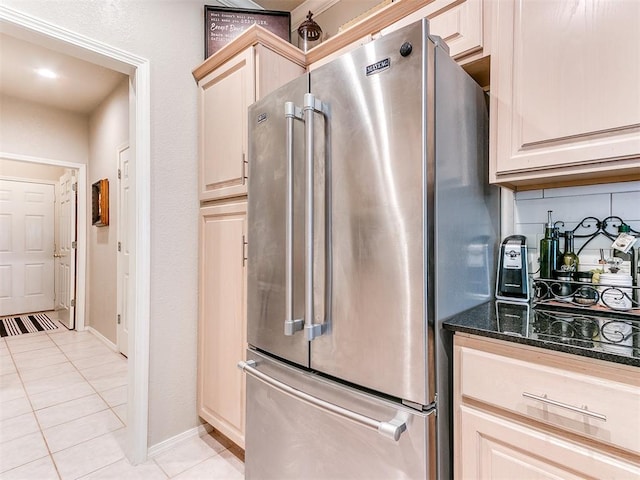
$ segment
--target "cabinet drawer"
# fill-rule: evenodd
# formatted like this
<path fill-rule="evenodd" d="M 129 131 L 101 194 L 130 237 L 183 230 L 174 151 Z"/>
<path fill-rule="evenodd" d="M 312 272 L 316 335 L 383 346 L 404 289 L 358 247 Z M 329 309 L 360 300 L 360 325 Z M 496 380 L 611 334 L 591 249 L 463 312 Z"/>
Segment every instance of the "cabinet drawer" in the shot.
<path fill-rule="evenodd" d="M 463 405 L 460 409 L 460 418 L 464 431 L 460 441 L 455 444 L 456 451 L 455 456 L 458 463 L 454 476 L 455 480 L 474 479 L 494 480 L 505 479 L 561 479 L 565 480 L 596 479 L 623 479 L 640 478 L 640 465 L 636 462 L 608 454 L 598 447 L 576 443 L 558 436 Z"/>
<path fill-rule="evenodd" d="M 640 454 L 640 390 L 637 386 L 581 373 L 465 347 L 460 347 L 459 354 L 460 393 L 464 402 L 471 399 L 504 409 L 547 424 Z"/>

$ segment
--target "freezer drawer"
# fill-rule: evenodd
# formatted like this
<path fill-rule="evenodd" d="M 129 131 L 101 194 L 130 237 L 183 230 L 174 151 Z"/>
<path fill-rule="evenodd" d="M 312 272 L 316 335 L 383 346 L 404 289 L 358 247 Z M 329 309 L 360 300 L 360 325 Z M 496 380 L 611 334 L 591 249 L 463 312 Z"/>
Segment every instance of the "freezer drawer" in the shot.
<path fill-rule="evenodd" d="M 289 366 L 249 349 L 247 359 L 255 362 L 253 368 L 247 369 L 247 419 L 245 471 L 247 480 L 266 479 L 316 479 L 320 480 L 359 479 L 426 479 L 435 477 L 435 410 L 420 412 L 397 403 L 373 396 Z M 394 420 L 406 423 L 406 430 L 400 433 L 398 440 L 394 440 L 387 422 Z M 387 435 L 381 433 L 372 426 L 359 423 L 363 418 L 383 422 L 381 429 L 386 431 Z M 327 404 L 341 411 L 336 413 L 325 410 Z M 293 393 L 281 390 L 281 384 L 294 389 Z M 248 371 L 254 368 L 263 379 Z M 301 399 L 298 392 L 310 396 Z M 355 414 L 356 420 L 346 418 Z"/>

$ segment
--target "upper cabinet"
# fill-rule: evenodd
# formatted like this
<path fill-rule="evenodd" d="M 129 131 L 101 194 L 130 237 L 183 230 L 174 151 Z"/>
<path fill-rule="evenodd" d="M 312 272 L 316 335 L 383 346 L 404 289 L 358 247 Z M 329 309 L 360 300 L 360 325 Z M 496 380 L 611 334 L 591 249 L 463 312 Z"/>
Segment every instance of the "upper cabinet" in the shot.
<path fill-rule="evenodd" d="M 564 0 L 518 1 L 495 1 L 491 64 L 490 182 L 517 189 L 637 179 L 640 174 L 640 1 L 586 0 L 568 2 Z"/>
<path fill-rule="evenodd" d="M 247 149 L 247 107 L 258 99 L 303 73 L 305 63 L 304 54 L 291 45 L 265 30 L 254 26 L 196 68 L 193 73 L 200 90 L 200 168 L 199 181 L 200 201 L 206 201 L 246 195 Z"/>
<path fill-rule="evenodd" d="M 443 38 L 449 47 L 451 56 L 459 63 L 483 86 L 488 85 L 488 63 L 492 0 L 396 0 L 357 21 L 308 52 L 306 56 L 310 71 L 339 56 L 372 40 L 390 33 L 427 16 L 430 22 L 430 32 Z"/>
<path fill-rule="evenodd" d="M 484 18 L 483 9 L 485 3 L 490 4 L 482 0 L 436 0 L 423 7 L 386 28 L 382 29 L 380 33 L 384 35 L 410 24 L 425 17 L 429 19 L 430 33 L 441 37 L 447 44 L 450 50 L 450 55 L 458 61 L 472 54 L 486 55 L 488 50 L 483 52 L 484 46 L 484 27 L 483 22 Z"/>

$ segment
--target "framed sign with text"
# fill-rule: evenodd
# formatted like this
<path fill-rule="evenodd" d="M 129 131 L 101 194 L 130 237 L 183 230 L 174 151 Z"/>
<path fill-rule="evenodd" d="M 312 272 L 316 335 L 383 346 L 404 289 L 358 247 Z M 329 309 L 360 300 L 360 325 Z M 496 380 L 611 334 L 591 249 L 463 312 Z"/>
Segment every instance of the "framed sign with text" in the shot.
<path fill-rule="evenodd" d="M 254 10 L 248 9 L 238 9 L 223 7 L 205 6 L 205 59 L 234 39 L 252 25 L 256 24 L 290 42 L 290 13 L 285 11 Z"/>

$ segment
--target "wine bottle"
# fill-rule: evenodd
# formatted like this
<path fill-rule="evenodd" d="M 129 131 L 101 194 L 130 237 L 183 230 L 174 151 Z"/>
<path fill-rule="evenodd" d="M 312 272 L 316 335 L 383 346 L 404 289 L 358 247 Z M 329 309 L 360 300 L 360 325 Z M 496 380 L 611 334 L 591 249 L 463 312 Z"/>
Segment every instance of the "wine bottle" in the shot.
<path fill-rule="evenodd" d="M 565 243 L 565 251 L 563 255 L 563 259 L 562 264 L 560 267 L 561 270 L 574 272 L 578 270 L 579 258 L 574 252 L 574 235 L 572 231 L 564 231 Z"/>
<path fill-rule="evenodd" d="M 554 238 L 554 227 L 552 219 L 552 211 L 548 211 L 548 221 L 545 227 L 545 236 L 540 241 L 540 277 L 548 279 L 552 278 L 553 271 L 556 270 L 557 264 L 558 238 Z"/>

